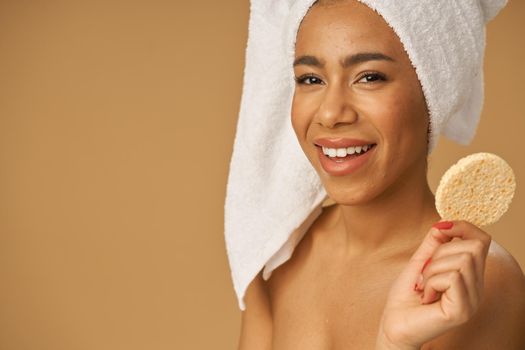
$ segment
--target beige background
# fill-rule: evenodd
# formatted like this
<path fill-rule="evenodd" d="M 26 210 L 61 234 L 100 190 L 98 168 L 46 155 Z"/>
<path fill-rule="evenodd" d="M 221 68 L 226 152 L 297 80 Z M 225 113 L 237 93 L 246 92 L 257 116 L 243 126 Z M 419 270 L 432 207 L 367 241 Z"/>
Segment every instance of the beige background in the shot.
<path fill-rule="evenodd" d="M 240 316 L 231 282 L 223 238 L 223 209 L 226 180 L 240 99 L 249 10 L 248 1 L 84 0 L 2 1 L 0 10 L 0 349 L 70 349 L 235 349 L 239 332 Z M 514 167 L 518 182 L 517 195 L 506 217 L 487 230 L 525 266 L 525 238 L 521 222 L 525 203 L 525 162 L 523 158 L 525 124 L 524 91 L 525 73 L 525 2 L 514 0 L 489 27 L 486 60 L 486 104 L 476 141 L 467 148 L 443 141 L 432 158 L 430 179 L 434 189 L 444 170 L 462 156 L 477 151 L 491 151 L 504 157 Z"/>

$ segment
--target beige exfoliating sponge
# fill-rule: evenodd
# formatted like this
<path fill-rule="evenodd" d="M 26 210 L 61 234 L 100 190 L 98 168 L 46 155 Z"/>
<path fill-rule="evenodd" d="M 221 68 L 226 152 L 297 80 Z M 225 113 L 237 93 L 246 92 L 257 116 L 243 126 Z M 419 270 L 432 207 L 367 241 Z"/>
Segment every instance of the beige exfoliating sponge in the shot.
<path fill-rule="evenodd" d="M 435 195 L 436 207 L 443 220 L 465 220 L 477 226 L 485 226 L 496 222 L 506 212 L 513 197 L 516 185 L 514 174 L 511 167 L 499 156 L 489 153 L 476 153 L 461 159 L 446 172 L 441 179 Z"/>

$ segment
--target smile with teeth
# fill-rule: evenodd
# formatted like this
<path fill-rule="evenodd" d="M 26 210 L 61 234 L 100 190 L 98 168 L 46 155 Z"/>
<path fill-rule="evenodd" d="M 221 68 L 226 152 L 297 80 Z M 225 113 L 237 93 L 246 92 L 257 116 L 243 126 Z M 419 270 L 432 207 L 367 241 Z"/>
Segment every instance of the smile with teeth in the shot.
<path fill-rule="evenodd" d="M 344 148 L 334 148 L 322 147 L 323 153 L 330 158 L 332 158 L 341 157 L 339 158 L 345 157 L 348 155 L 361 155 L 365 153 L 371 149 L 376 145 L 374 144 L 371 144 L 367 145 L 359 146 L 355 146 Z"/>

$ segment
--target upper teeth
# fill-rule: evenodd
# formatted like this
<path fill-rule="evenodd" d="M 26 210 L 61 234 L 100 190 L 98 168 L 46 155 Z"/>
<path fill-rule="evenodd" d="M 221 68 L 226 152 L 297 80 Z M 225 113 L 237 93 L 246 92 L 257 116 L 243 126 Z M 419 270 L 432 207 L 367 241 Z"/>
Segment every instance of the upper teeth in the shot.
<path fill-rule="evenodd" d="M 356 153 L 358 154 L 366 152 L 368 149 L 372 148 L 372 144 L 368 145 L 360 146 L 354 146 L 346 148 L 334 148 L 322 147 L 322 148 L 324 154 L 329 156 L 330 157 L 344 157 L 348 155 L 346 154 L 352 154 Z"/>

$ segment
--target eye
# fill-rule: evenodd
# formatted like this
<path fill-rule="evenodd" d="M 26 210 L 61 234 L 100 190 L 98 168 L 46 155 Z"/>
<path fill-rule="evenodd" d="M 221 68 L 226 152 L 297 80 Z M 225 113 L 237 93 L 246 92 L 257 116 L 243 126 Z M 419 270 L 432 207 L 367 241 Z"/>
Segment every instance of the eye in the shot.
<path fill-rule="evenodd" d="M 322 81 L 314 75 L 312 74 L 307 74 L 297 77 L 294 78 L 294 79 L 297 84 L 308 85 L 320 84 Z"/>
<path fill-rule="evenodd" d="M 387 79 L 386 78 L 383 74 L 377 73 L 366 73 L 362 75 L 358 81 L 358 83 L 372 83 L 380 81 L 384 81 Z"/>

